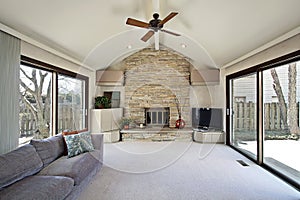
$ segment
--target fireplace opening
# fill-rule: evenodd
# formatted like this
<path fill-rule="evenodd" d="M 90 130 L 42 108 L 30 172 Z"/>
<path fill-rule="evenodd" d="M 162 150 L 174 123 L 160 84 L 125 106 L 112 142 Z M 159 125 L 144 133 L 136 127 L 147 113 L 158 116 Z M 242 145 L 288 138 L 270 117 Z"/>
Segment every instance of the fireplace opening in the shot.
<path fill-rule="evenodd" d="M 169 126 L 169 108 L 147 108 L 145 109 L 146 125 L 157 126 Z"/>

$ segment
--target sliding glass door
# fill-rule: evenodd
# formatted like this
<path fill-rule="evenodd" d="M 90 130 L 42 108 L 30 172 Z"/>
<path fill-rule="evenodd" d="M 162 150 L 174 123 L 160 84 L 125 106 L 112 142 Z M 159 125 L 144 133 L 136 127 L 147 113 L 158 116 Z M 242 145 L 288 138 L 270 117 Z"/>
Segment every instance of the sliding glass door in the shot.
<path fill-rule="evenodd" d="M 256 74 L 252 74 L 238 78 L 236 78 L 231 80 L 231 106 L 232 114 L 231 118 L 232 122 L 231 131 L 231 145 L 239 149 L 250 156 L 256 159 L 257 149 L 257 141 L 256 118 L 256 114 L 257 106 L 256 102 L 257 98 L 256 91 L 257 90 L 256 83 Z"/>
<path fill-rule="evenodd" d="M 297 51 L 239 72 L 226 76 L 226 85 L 227 95 L 226 100 L 227 114 L 226 123 L 227 139 L 226 143 L 231 146 L 262 166 L 284 179 L 296 187 L 300 189 L 300 155 L 299 157 L 300 148 L 300 51 Z"/>

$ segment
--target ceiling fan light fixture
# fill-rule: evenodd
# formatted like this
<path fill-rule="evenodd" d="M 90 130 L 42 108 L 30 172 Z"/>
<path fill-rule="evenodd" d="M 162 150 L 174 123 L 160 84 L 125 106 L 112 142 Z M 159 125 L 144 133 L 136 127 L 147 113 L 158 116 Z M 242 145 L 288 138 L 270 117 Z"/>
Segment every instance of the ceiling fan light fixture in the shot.
<path fill-rule="evenodd" d="M 162 29 L 165 23 L 166 23 L 176 16 L 179 13 L 175 12 L 171 12 L 170 14 L 160 21 L 158 12 L 153 14 L 153 19 L 149 21 L 149 23 L 138 20 L 132 18 L 128 18 L 126 22 L 127 25 L 148 29 L 151 29 L 140 39 L 145 42 L 146 42 L 153 36 L 155 32 L 161 31 L 175 36 L 180 36 L 180 34 L 174 33 L 174 32 L 163 29 Z"/>

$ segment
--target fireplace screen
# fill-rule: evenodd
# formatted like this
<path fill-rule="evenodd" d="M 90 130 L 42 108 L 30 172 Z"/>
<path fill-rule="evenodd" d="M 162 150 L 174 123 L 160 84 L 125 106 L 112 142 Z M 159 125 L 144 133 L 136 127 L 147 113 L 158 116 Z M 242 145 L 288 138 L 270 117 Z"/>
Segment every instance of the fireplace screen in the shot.
<path fill-rule="evenodd" d="M 149 125 L 159 125 L 168 126 L 169 124 L 169 108 L 147 108 L 146 110 L 145 108 L 146 120 L 146 124 Z"/>

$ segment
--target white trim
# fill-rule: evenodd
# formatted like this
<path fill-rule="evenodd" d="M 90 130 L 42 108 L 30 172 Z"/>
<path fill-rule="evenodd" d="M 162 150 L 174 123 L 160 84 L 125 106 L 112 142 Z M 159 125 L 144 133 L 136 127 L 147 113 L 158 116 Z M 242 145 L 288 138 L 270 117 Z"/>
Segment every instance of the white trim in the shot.
<path fill-rule="evenodd" d="M 290 38 L 300 33 L 300 26 L 275 39 L 256 49 L 234 60 L 229 63 L 228 63 L 221 67 L 221 69 L 229 67 L 250 57 L 263 51 L 273 46 Z"/>
<path fill-rule="evenodd" d="M 93 72 L 96 70 L 87 65 L 74 58 L 52 48 L 42 43 L 37 41 L 32 38 L 25 35 L 7 26 L 1 23 L 0 24 L 0 30 L 5 32 L 18 38 L 24 41 L 40 48 L 49 52 L 66 60 L 76 64 L 85 68 Z"/>

